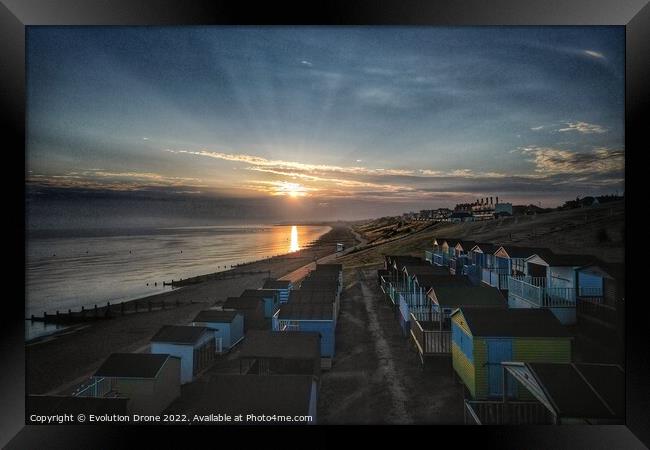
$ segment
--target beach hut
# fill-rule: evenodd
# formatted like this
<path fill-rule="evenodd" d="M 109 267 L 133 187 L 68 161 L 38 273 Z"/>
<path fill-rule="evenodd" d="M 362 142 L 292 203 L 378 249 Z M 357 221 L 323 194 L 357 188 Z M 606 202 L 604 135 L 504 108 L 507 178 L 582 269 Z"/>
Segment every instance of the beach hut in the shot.
<path fill-rule="evenodd" d="M 465 400 L 465 422 L 473 424 L 498 425 L 543 424 L 597 424 L 602 425 L 623 424 L 625 417 L 625 373 L 620 366 L 613 364 L 591 363 L 576 363 L 502 362 L 503 378 L 506 385 L 516 385 L 522 396 L 530 401 L 513 401 L 506 396 L 499 402 Z"/>
<path fill-rule="evenodd" d="M 501 363 L 505 361 L 570 363 L 572 358 L 572 338 L 566 329 L 550 311 L 542 309 L 515 309 L 463 307 L 453 312 L 451 318 L 452 344 L 452 363 L 454 371 L 462 381 L 472 399 L 498 398 L 503 396 L 503 374 Z M 515 398 L 517 394 L 515 384 L 510 384 L 507 396 Z"/>
<path fill-rule="evenodd" d="M 624 300 L 625 296 L 625 268 L 624 264 L 603 263 L 598 265 L 588 265 L 578 269 L 578 284 L 580 288 L 576 301 L 576 318 L 579 323 L 588 323 L 595 326 L 616 331 L 618 339 L 622 341 L 624 328 L 625 316 Z"/>
<path fill-rule="evenodd" d="M 476 242 L 468 240 L 456 240 L 450 243 L 454 246 L 450 248 L 450 254 L 448 266 L 451 274 L 463 274 L 463 269 L 467 264 L 469 260 L 469 251 L 475 246 Z"/>
<path fill-rule="evenodd" d="M 493 265 L 494 252 L 498 250 L 499 246 L 491 243 L 476 243 L 468 252 L 469 259 L 472 264 L 476 265 L 478 269 L 491 268 Z"/>
<path fill-rule="evenodd" d="M 315 295 L 325 297 L 335 304 L 335 317 L 338 317 L 340 298 L 340 291 L 337 279 L 316 277 L 310 277 L 302 281 L 299 291 L 303 293 L 309 293 L 307 292 L 318 293 Z M 298 297 L 307 294 L 297 294 L 296 296 L 290 295 L 290 298 Z"/>
<path fill-rule="evenodd" d="M 263 330 L 270 329 L 270 326 L 264 316 L 264 302 L 262 298 L 258 297 L 228 297 L 221 306 L 223 310 L 231 310 L 241 312 L 244 316 L 244 332 L 246 333 L 250 330 Z"/>
<path fill-rule="evenodd" d="M 485 308 L 506 308 L 505 298 L 496 289 L 484 287 L 473 286 L 466 276 L 442 276 L 430 281 L 431 286 L 427 293 L 428 306 L 411 309 L 409 326 L 410 336 L 418 352 L 422 363 L 426 364 L 427 359 L 444 357 L 444 363 L 448 365 L 448 359 L 451 355 L 451 323 L 450 318 L 451 312 L 461 306 L 466 306 L 470 305 Z"/>
<path fill-rule="evenodd" d="M 446 319 L 450 318 L 453 311 L 459 308 L 470 306 L 476 307 L 493 308 L 507 308 L 507 303 L 505 298 L 498 289 L 485 286 L 472 286 L 467 279 L 465 284 L 441 283 L 434 286 L 428 291 L 427 295 L 431 303 L 432 313 L 442 313 L 442 317 Z"/>
<path fill-rule="evenodd" d="M 256 330 L 248 333 L 240 348 L 239 357 L 241 374 L 268 375 L 279 375 L 288 374 L 320 376 L 321 365 L 320 344 L 320 334 L 316 332 L 298 332 L 262 331 Z"/>
<path fill-rule="evenodd" d="M 217 343 L 216 348 L 225 351 L 229 350 L 241 341 L 244 337 L 244 317 L 243 313 L 231 310 L 224 310 L 210 309 L 199 312 L 195 317 L 192 323 L 193 326 L 200 326 L 205 327 L 213 331 Z"/>
<path fill-rule="evenodd" d="M 217 352 L 221 352 L 221 349 L 216 347 L 217 342 L 213 331 L 206 327 L 194 326 L 187 326 L 165 325 L 152 337 L 150 352 L 154 354 L 167 354 L 181 358 L 181 384 L 192 382 L 195 376 L 208 367 L 213 361 Z"/>
<path fill-rule="evenodd" d="M 293 304 L 321 304 L 326 305 L 329 310 L 333 312 L 334 325 L 336 325 L 340 308 L 339 299 L 334 288 L 326 289 L 320 289 L 315 287 L 312 289 L 305 289 L 293 290 L 290 295 L 290 302 Z"/>
<path fill-rule="evenodd" d="M 420 311 L 428 308 L 429 301 L 427 297 L 427 293 L 431 286 L 424 286 L 420 284 L 428 277 L 428 284 L 435 282 L 444 284 L 451 283 L 463 285 L 468 283 L 467 277 L 459 276 L 458 284 L 449 279 L 457 275 L 449 275 L 449 270 L 445 267 L 425 265 L 427 266 L 414 266 L 406 265 L 403 270 L 406 282 L 406 286 L 404 290 L 400 292 L 392 292 L 396 297 L 399 310 L 399 319 L 404 336 L 409 336 L 411 311 Z"/>
<path fill-rule="evenodd" d="M 264 282 L 263 289 L 272 289 L 277 291 L 279 295 L 279 300 L 280 304 L 287 303 L 290 289 L 293 289 L 293 283 L 288 280 L 278 280 L 269 279 Z"/>
<path fill-rule="evenodd" d="M 262 299 L 264 303 L 264 317 L 268 319 L 269 318 L 273 317 L 278 308 L 280 303 L 279 294 L 278 290 L 270 289 L 245 289 L 240 295 L 240 297 L 258 297 Z"/>
<path fill-rule="evenodd" d="M 237 422 L 231 421 L 222 423 L 227 426 L 239 424 L 256 425 L 270 424 L 263 417 L 289 416 L 294 419 L 303 418 L 300 422 L 289 422 L 275 421 L 271 424 L 317 424 L 318 380 L 310 375 L 286 375 L 246 376 L 227 374 L 215 374 L 208 379 L 199 381 L 184 388 L 183 397 L 175 402 L 169 409 L 167 413 L 209 416 L 215 412 L 232 417 L 241 416 L 242 420 Z"/>
<path fill-rule="evenodd" d="M 333 306 L 331 303 L 317 303 L 306 302 L 302 303 L 295 303 L 282 306 L 274 317 L 273 326 L 273 331 L 294 332 L 299 331 L 316 332 L 320 334 L 320 344 L 321 368 L 330 368 L 335 354 L 335 324 Z"/>
<path fill-rule="evenodd" d="M 482 269 L 482 282 L 490 286 L 496 287 L 503 290 L 508 290 L 510 276 L 525 276 L 525 260 L 534 255 L 551 255 L 552 251 L 545 248 L 516 246 L 508 245 L 506 246 L 499 246 L 494 252 L 492 262 L 490 265 Z"/>
<path fill-rule="evenodd" d="M 78 391 L 77 396 L 108 397 L 118 396 L 128 398 L 128 409 L 130 414 L 161 414 L 180 394 L 180 358 L 165 354 L 137 353 L 113 353 L 104 362 L 94 374 L 89 383 Z"/>
<path fill-rule="evenodd" d="M 602 264 L 593 256 L 589 255 L 567 254 L 560 255 L 545 251 L 534 254 L 524 260 L 524 276 L 511 276 L 508 280 L 508 299 L 510 308 L 549 308 L 563 324 L 576 324 L 576 299 L 581 290 L 595 296 L 602 296 L 602 283 L 596 284 L 600 276 L 592 275 L 580 279 L 579 274 L 580 269 L 587 266 L 592 267 Z"/>
<path fill-rule="evenodd" d="M 437 237 L 433 239 L 432 250 L 425 250 L 425 260 L 431 264 L 439 266 L 442 266 L 446 265 L 445 257 L 448 251 L 448 247 L 444 248 L 442 247 L 447 245 L 446 243 L 447 239 L 442 237 Z"/>

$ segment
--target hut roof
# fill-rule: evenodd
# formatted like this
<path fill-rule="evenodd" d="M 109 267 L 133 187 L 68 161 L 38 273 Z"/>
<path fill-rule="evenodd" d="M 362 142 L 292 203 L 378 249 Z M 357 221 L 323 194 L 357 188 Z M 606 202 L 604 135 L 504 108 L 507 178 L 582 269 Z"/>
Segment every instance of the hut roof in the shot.
<path fill-rule="evenodd" d="M 238 314 L 237 311 L 227 310 L 205 310 L 200 312 L 194 317 L 194 322 L 202 322 L 225 323 L 231 323 Z"/>
<path fill-rule="evenodd" d="M 291 281 L 287 280 L 266 280 L 263 285 L 263 289 L 287 289 L 292 285 Z"/>
<path fill-rule="evenodd" d="M 619 366 L 610 364 L 577 363 L 573 364 L 545 363 L 528 363 L 530 369 L 543 388 L 545 394 L 552 402 L 560 416 L 576 418 L 614 418 L 623 419 L 625 412 L 625 373 Z"/>
<path fill-rule="evenodd" d="M 276 290 L 270 289 L 245 289 L 240 295 L 240 297 L 250 297 L 269 298 L 273 298 L 276 294 Z"/>
<path fill-rule="evenodd" d="M 472 248 L 478 247 L 484 255 L 485 254 L 492 254 L 497 251 L 500 247 L 501 246 L 491 243 L 476 243 Z"/>
<path fill-rule="evenodd" d="M 451 284 L 433 286 L 429 292 L 430 298 L 434 295 L 440 307 L 455 308 L 466 306 L 485 306 L 506 307 L 505 299 L 498 289 L 493 287 Z"/>
<path fill-rule="evenodd" d="M 549 248 L 535 247 L 519 246 L 509 245 L 505 245 L 497 248 L 497 249 L 502 248 L 504 249 L 510 258 L 527 258 L 535 254 L 539 255 L 545 259 L 554 253 Z"/>
<path fill-rule="evenodd" d="M 560 254 L 547 253 L 543 254 L 538 254 L 549 266 L 562 267 L 577 267 L 591 265 L 599 265 L 600 261 L 599 259 L 592 255 L 576 254 Z"/>
<path fill-rule="evenodd" d="M 171 356 L 167 354 L 135 353 L 112 353 L 94 374 L 96 376 L 130 378 L 155 378 L 160 370 Z"/>
<path fill-rule="evenodd" d="M 288 303 L 308 303 L 321 303 L 330 304 L 334 302 L 336 298 L 335 292 L 332 291 L 301 289 L 299 290 L 292 290 L 289 295 Z"/>
<path fill-rule="evenodd" d="M 304 302 L 302 303 L 290 303 L 286 304 L 281 307 L 278 315 L 279 319 L 290 320 L 333 320 L 333 308 L 331 303 L 322 303 Z"/>
<path fill-rule="evenodd" d="M 320 358 L 320 335 L 316 332 L 300 332 L 302 331 L 282 332 L 254 330 L 247 333 L 240 350 L 240 356 L 243 358 L 271 358 L 294 359 L 313 359 Z"/>
<path fill-rule="evenodd" d="M 517 309 L 493 308 L 461 307 L 459 311 L 461 311 L 473 336 L 478 337 L 550 337 L 567 338 L 571 337 L 567 330 L 553 314 L 550 310 L 546 309 L 525 308 Z"/>
<path fill-rule="evenodd" d="M 223 308 L 229 308 L 237 310 L 254 310 L 260 307 L 260 306 L 263 301 L 262 297 L 228 297 L 223 304 Z"/>
<path fill-rule="evenodd" d="M 250 414 L 258 415 L 273 415 L 304 416 L 309 414 L 309 409 L 313 379 L 312 375 L 284 375 L 250 376 L 220 374 L 211 376 L 207 381 L 199 381 L 186 386 L 183 397 L 170 407 L 170 411 L 190 411 L 194 414 L 210 414 L 216 411 L 233 416 L 242 414 L 244 419 Z"/>
<path fill-rule="evenodd" d="M 209 328 L 198 326 L 189 326 L 163 325 L 160 329 L 151 339 L 151 342 L 158 342 L 191 345 L 197 343 L 205 333 L 209 331 Z"/>
<path fill-rule="evenodd" d="M 417 274 L 415 278 L 420 286 L 428 289 L 437 286 L 455 285 L 456 286 L 469 286 L 472 284 L 466 275 L 460 275 L 440 274 L 431 273 L 429 274 Z"/>

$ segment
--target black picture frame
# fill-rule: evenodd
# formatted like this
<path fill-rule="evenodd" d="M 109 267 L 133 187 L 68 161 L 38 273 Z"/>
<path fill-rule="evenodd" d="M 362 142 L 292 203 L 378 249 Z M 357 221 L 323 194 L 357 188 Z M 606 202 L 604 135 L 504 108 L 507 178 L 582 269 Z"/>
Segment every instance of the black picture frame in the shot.
<path fill-rule="evenodd" d="M 164 0 L 152 1 L 118 0 L 3 0 L 0 7 L 0 48 L 2 53 L 0 107 L 5 134 L 14 145 L 5 148 L 5 158 L 11 160 L 2 179 L 5 195 L 5 223 L 11 233 L 5 243 L 10 271 L 6 282 L 16 291 L 5 295 L 0 321 L 0 444 L 12 448 L 111 448 L 128 447 L 138 442 L 162 441 L 168 446 L 181 443 L 185 448 L 198 438 L 217 445 L 216 436 L 224 432 L 211 427 L 36 426 L 24 424 L 24 303 L 24 262 L 25 27 L 32 25 L 207 25 L 211 24 L 428 25 L 448 26 L 475 25 L 625 25 L 626 35 L 626 186 L 638 170 L 631 162 L 648 144 L 648 134 L 644 132 L 642 118 L 648 107 L 648 93 L 650 41 L 650 7 L 645 0 L 608 0 L 590 1 L 478 0 L 353 2 L 349 1 L 303 2 L 300 6 L 241 2 Z M 399 445 L 435 445 L 462 440 L 504 448 L 643 448 L 643 443 L 650 446 L 650 363 L 648 329 L 641 299 L 632 298 L 626 302 L 626 393 L 627 409 L 626 426 L 499 427 L 414 427 L 368 428 L 358 437 L 378 440 L 389 435 L 403 442 Z M 248 446 L 252 435 L 266 443 L 300 443 L 293 438 L 287 440 L 288 433 L 305 433 L 304 429 L 255 428 L 255 434 L 248 428 L 227 429 Z M 346 427 L 313 427 L 310 433 L 319 435 L 308 439 L 312 446 L 335 445 L 343 438 L 333 432 Z M 629 286 L 639 270 L 626 251 L 627 282 Z M 635 192 L 626 188 L 626 211 L 632 211 Z M 625 217 L 628 240 L 631 220 Z"/>

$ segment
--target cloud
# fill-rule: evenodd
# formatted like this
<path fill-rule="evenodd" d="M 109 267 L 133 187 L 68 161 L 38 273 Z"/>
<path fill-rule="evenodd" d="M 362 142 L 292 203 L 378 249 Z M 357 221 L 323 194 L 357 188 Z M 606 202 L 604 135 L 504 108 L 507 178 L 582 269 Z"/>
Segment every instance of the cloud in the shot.
<path fill-rule="evenodd" d="M 112 172 L 99 169 L 88 169 L 79 171 L 70 171 L 63 174 L 33 174 L 26 180 L 29 184 L 42 187 L 57 188 L 94 189 L 129 191 L 145 190 L 153 188 L 187 188 L 191 190 L 208 187 L 206 183 L 198 178 L 166 176 L 161 174 L 149 172 Z"/>
<path fill-rule="evenodd" d="M 590 50 L 584 50 L 584 53 L 587 55 L 600 59 L 604 59 L 606 57 L 601 53 L 596 51 Z"/>
<path fill-rule="evenodd" d="M 251 166 L 286 169 L 294 169 L 309 172 L 334 172 L 350 174 L 399 175 L 414 174 L 415 170 L 405 169 L 393 169 L 375 168 L 375 169 L 358 166 L 338 166 L 332 165 L 303 163 L 294 161 L 272 160 L 250 154 L 216 152 L 205 149 L 197 151 L 175 150 L 166 149 L 165 151 L 180 154 L 186 154 L 206 157 L 233 162 L 240 162 L 250 164 Z"/>
<path fill-rule="evenodd" d="M 309 67 L 312 67 L 313 66 L 313 62 L 312 64 L 311 62 L 306 60 L 302 60 L 301 63 L 301 64 L 305 65 Z"/>
<path fill-rule="evenodd" d="M 604 133 L 608 130 L 601 126 L 596 124 L 592 124 L 584 122 L 568 122 L 565 124 L 569 127 L 559 129 L 560 132 L 576 131 L 583 134 L 592 134 L 596 133 L 599 134 Z"/>
<path fill-rule="evenodd" d="M 142 140 L 147 141 L 151 138 L 148 137 L 142 137 Z"/>
<path fill-rule="evenodd" d="M 560 174 L 592 174 L 590 175 L 618 172 L 622 174 L 624 167 L 624 151 L 605 148 L 597 148 L 590 152 L 575 152 L 567 150 L 547 147 L 540 147 L 532 146 L 518 149 L 524 154 L 530 156 L 529 161 L 535 163 L 535 172 L 548 176 Z"/>

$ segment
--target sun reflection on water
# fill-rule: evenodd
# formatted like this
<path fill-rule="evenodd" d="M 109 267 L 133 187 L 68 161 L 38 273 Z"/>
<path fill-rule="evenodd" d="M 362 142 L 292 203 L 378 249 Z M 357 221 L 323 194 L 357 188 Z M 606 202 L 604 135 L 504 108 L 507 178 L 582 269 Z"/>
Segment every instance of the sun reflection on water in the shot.
<path fill-rule="evenodd" d="M 290 243 L 290 247 L 289 252 L 294 252 L 300 250 L 300 248 L 298 238 L 298 231 L 297 226 L 293 225 L 291 229 Z"/>

